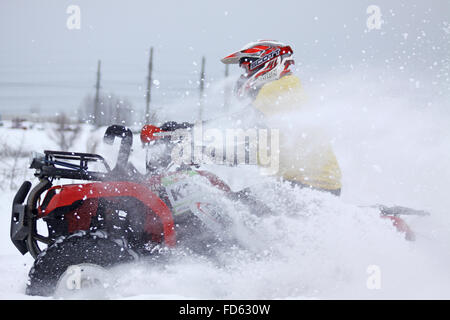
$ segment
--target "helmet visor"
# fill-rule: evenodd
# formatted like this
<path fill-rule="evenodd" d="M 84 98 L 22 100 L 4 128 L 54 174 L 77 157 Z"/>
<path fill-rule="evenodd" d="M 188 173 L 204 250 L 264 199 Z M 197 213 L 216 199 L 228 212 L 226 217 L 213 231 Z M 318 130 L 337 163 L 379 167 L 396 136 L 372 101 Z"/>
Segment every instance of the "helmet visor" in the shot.
<path fill-rule="evenodd" d="M 256 68 L 252 70 L 250 70 L 250 65 L 255 61 L 259 59 L 255 57 L 241 57 L 239 61 L 239 66 L 245 70 L 245 73 L 247 77 L 248 77 L 255 73 L 259 68 Z"/>

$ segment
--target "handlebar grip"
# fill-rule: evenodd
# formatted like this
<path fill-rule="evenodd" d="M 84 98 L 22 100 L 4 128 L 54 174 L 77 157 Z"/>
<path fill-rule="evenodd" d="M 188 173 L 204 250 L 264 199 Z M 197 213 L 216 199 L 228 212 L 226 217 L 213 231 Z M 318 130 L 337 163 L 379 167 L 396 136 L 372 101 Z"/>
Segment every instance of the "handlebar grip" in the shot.
<path fill-rule="evenodd" d="M 108 144 L 113 144 L 116 137 L 120 138 L 122 139 L 117 162 L 117 166 L 121 166 L 125 167 L 127 163 L 130 154 L 133 141 L 133 135 L 132 131 L 128 128 L 124 126 L 120 125 L 110 125 L 106 130 L 104 136 L 104 142 Z"/>
<path fill-rule="evenodd" d="M 126 140 L 130 140 L 132 141 L 133 136 L 132 131 L 128 128 L 124 126 L 120 125 L 110 125 L 106 130 L 104 136 L 104 142 L 108 144 L 113 144 L 116 136 L 117 137 L 122 138 L 122 141 Z M 127 142 L 129 141 L 124 141 Z"/>

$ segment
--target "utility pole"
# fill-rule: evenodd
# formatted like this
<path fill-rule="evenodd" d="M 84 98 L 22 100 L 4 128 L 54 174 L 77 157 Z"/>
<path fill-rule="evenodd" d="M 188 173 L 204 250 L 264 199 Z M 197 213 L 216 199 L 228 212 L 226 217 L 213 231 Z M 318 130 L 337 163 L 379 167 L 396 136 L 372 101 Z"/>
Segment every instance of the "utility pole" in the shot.
<path fill-rule="evenodd" d="M 229 64 L 226 64 L 225 67 L 225 79 L 224 98 L 224 107 L 225 111 L 228 111 L 229 106 L 230 92 L 230 87 L 228 82 L 229 72 Z"/>
<path fill-rule="evenodd" d="M 205 73 L 205 58 L 203 55 L 202 60 L 200 77 L 199 96 L 199 120 L 202 120 L 203 115 L 204 93 Z"/>
<path fill-rule="evenodd" d="M 101 126 L 100 125 L 100 104 L 100 89 L 101 69 L 101 60 L 98 60 L 97 76 L 96 87 L 95 86 L 96 90 L 94 105 L 94 125 L 97 127 Z"/>
<path fill-rule="evenodd" d="M 152 118 L 150 114 L 150 110 L 151 90 L 152 75 L 153 63 L 153 47 L 151 47 L 150 50 L 149 62 L 148 69 L 147 85 L 146 98 L 145 120 L 145 124 L 150 124 L 152 120 Z"/>

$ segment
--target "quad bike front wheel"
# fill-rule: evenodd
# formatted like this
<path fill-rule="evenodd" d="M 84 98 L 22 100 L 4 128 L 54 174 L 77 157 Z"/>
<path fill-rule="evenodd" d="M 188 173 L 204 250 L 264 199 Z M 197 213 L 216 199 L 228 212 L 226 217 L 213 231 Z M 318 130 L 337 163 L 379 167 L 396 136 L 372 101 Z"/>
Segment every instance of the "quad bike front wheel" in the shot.
<path fill-rule="evenodd" d="M 91 232 L 81 231 L 66 237 L 63 237 L 58 239 L 38 256 L 32 268 L 29 273 L 29 280 L 27 285 L 26 294 L 44 296 L 75 294 L 82 289 L 108 289 L 104 286 L 109 281 L 106 269 L 115 265 L 132 261 L 135 257 L 120 241 L 116 241 L 109 239 L 105 232 Z"/>

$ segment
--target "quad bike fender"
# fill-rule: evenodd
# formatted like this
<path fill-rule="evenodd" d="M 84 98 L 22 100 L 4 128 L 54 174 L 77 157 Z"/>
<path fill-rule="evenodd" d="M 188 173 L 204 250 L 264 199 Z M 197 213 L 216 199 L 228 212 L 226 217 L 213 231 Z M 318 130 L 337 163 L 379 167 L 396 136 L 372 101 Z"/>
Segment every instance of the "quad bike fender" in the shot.
<path fill-rule="evenodd" d="M 403 233 L 404 233 L 405 237 L 406 240 L 413 241 L 415 240 L 415 234 L 405 221 L 401 218 L 397 216 L 381 215 L 381 218 L 391 220 L 394 226 L 397 230 L 398 232 Z"/>
<path fill-rule="evenodd" d="M 30 233 L 31 227 L 28 223 L 27 218 L 26 205 L 22 205 L 31 188 L 31 182 L 25 181 L 20 188 L 16 194 L 13 201 L 12 212 L 11 224 L 10 231 L 10 236 L 13 243 L 19 251 L 23 254 L 27 253 L 28 249 L 26 243 L 26 238 Z"/>
<path fill-rule="evenodd" d="M 66 207 L 70 208 L 82 200 L 84 201 L 90 199 L 94 200 L 92 203 L 96 206 L 96 199 L 102 198 L 125 197 L 133 197 L 140 201 L 155 213 L 159 217 L 163 227 L 164 237 L 165 244 L 171 247 L 175 246 L 176 238 L 173 217 L 171 211 L 167 206 L 156 194 L 146 187 L 137 183 L 119 181 L 121 182 L 99 182 L 83 184 L 77 184 L 58 186 L 49 189 L 50 195 L 49 199 L 45 199 L 38 211 L 39 218 L 45 217 L 57 208 Z M 145 230 L 150 233 L 153 227 L 151 225 L 152 221 L 149 218 L 146 223 Z"/>

